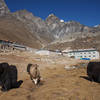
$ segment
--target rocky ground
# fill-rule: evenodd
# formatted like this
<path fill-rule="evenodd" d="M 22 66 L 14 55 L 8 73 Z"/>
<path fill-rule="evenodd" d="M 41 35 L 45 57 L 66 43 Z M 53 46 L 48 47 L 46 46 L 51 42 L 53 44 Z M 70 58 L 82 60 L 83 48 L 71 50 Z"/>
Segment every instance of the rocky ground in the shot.
<path fill-rule="evenodd" d="M 23 80 L 23 82 L 20 88 L 9 90 L 11 91 L 5 92 L 1 92 L 0 90 L 0 100 L 100 100 L 100 84 L 95 82 L 90 82 L 88 79 L 87 81 L 86 67 L 82 67 L 73 69 L 66 69 L 63 67 L 67 66 L 67 67 L 76 65 L 78 63 L 86 63 L 89 61 L 82 61 L 71 59 L 68 58 L 60 55 L 43 56 L 37 55 L 33 53 L 21 52 L 16 52 L 18 53 L 12 52 L 14 53 L 0 53 L 0 62 L 7 62 L 10 64 L 16 65 L 16 66 L 18 69 L 18 80 Z M 31 81 L 29 76 L 26 71 L 27 65 L 29 63 L 35 63 L 39 64 L 40 68 L 41 75 L 43 79 L 40 85 L 41 86 L 35 86 Z"/>

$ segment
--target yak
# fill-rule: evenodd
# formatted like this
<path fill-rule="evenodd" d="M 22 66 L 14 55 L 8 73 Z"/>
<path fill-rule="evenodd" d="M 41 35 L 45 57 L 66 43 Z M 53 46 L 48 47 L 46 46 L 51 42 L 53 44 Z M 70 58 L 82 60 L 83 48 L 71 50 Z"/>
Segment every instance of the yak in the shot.
<path fill-rule="evenodd" d="M 22 81 L 21 79 L 18 83 L 17 80 L 17 74 L 18 74 L 16 66 L 12 65 L 7 64 L 9 63 L 4 62 L 2 63 L 0 63 L 0 81 L 1 91 L 7 91 L 13 88 L 17 88 L 21 85 Z"/>
<path fill-rule="evenodd" d="M 89 62 L 87 68 L 87 74 L 90 80 L 92 81 L 99 82 L 100 84 L 100 62 Z"/>
<path fill-rule="evenodd" d="M 39 85 L 41 79 L 40 72 L 38 68 L 39 66 L 36 64 L 28 64 L 27 69 L 28 74 L 29 74 L 32 81 L 35 85 Z"/>

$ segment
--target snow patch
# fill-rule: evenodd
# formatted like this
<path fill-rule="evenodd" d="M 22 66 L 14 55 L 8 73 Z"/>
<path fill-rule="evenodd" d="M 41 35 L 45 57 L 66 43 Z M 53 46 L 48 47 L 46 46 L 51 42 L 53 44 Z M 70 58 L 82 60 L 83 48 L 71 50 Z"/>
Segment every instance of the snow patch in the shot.
<path fill-rule="evenodd" d="M 50 16 L 48 17 L 53 16 L 55 15 L 52 13 L 48 15 Z"/>
<path fill-rule="evenodd" d="M 60 22 L 64 22 L 65 21 L 61 19 Z"/>
<path fill-rule="evenodd" d="M 98 27 L 100 25 L 96 25 L 93 27 Z"/>

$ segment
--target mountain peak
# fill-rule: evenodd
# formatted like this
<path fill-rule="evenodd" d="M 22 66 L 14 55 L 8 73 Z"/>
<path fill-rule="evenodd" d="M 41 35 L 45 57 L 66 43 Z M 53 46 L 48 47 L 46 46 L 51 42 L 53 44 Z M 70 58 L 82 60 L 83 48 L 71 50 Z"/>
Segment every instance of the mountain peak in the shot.
<path fill-rule="evenodd" d="M 51 14 L 50 13 L 48 17 L 51 17 L 52 15 L 52 17 L 56 15 L 52 13 Z"/>
<path fill-rule="evenodd" d="M 28 11 L 29 10 L 23 9 L 16 12 L 18 12 L 24 13 L 24 14 L 28 13 L 32 13 Z"/>
<path fill-rule="evenodd" d="M 4 0 L 0 0 L 0 16 L 4 16 L 10 13 L 10 11 L 7 6 Z"/>
<path fill-rule="evenodd" d="M 50 15 L 46 18 L 58 18 L 55 14 L 51 13 L 52 14 L 48 14 Z"/>
<path fill-rule="evenodd" d="M 13 15 L 17 17 L 18 19 L 22 18 L 23 19 L 27 19 L 31 20 L 34 16 L 33 14 L 25 9 L 21 10 L 20 10 L 13 13 Z"/>
<path fill-rule="evenodd" d="M 46 21 L 48 24 L 55 23 L 61 22 L 60 21 L 60 19 L 56 16 L 54 14 L 50 14 L 46 19 Z"/>
<path fill-rule="evenodd" d="M 66 23 L 78 23 L 81 24 L 79 22 L 72 20 L 71 20 Z"/>
<path fill-rule="evenodd" d="M 33 15 L 33 14 L 25 9 L 21 10 L 20 10 L 13 13 L 14 14 L 18 13 L 16 14 L 27 15 L 27 14 L 30 15 L 28 14 L 32 15 Z"/>

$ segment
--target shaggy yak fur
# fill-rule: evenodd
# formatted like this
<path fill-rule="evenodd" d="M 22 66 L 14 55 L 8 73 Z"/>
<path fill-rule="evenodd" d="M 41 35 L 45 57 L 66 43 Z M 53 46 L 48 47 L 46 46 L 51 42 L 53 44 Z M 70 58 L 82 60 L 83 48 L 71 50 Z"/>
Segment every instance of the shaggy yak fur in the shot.
<path fill-rule="evenodd" d="M 10 65 L 7 63 L 0 63 L 0 86 L 2 87 L 1 90 L 3 91 L 7 91 L 12 88 L 17 88 L 21 85 L 22 81 L 17 82 L 17 70 L 16 66 L 12 65 Z"/>
<path fill-rule="evenodd" d="M 100 82 L 100 62 L 89 62 L 87 68 L 87 74 L 89 77 L 91 81 Z"/>
<path fill-rule="evenodd" d="M 28 74 L 29 74 L 31 79 L 33 82 L 34 83 L 36 84 L 34 85 L 38 85 L 40 82 L 40 77 L 41 79 L 40 74 L 40 72 L 38 68 L 39 66 L 36 64 L 28 64 L 27 69 Z"/>

